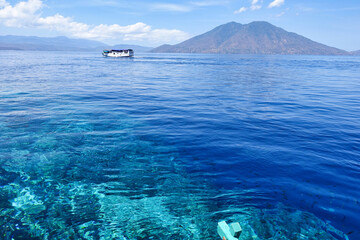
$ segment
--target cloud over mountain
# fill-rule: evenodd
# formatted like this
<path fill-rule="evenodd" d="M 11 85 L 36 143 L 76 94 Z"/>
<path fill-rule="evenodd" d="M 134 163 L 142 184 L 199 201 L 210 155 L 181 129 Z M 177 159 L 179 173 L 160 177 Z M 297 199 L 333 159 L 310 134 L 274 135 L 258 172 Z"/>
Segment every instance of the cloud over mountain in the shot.
<path fill-rule="evenodd" d="M 242 13 L 248 11 L 246 10 L 251 10 L 253 11 L 262 9 L 263 0 L 251 0 L 251 5 L 248 7 L 243 7 L 233 12 L 236 14 Z M 285 2 L 285 0 L 273 0 L 269 3 L 268 8 L 281 7 Z"/>

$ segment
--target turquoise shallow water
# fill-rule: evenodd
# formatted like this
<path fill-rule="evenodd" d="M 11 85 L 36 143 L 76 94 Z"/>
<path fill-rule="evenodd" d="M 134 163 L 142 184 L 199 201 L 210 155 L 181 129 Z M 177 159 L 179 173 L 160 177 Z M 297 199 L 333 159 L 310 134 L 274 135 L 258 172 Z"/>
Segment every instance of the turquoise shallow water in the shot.
<path fill-rule="evenodd" d="M 219 220 L 239 221 L 243 228 L 242 239 L 360 239 L 360 184 L 360 126 L 360 59 L 355 57 L 275 56 L 156 54 L 138 54 L 134 59 L 118 59 L 104 58 L 97 53 L 28 52 L 0 51 L 0 211 L 1 239 L 217 239 L 216 225 Z"/>

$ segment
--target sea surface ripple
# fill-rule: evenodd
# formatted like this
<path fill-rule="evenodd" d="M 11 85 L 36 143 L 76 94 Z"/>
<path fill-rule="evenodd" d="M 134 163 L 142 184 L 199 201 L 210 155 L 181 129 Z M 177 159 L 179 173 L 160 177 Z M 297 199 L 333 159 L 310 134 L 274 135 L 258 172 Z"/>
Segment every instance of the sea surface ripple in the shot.
<path fill-rule="evenodd" d="M 103 58 L 100 53 L 0 51 L 0 224 L 1 239 L 218 239 L 215 226 L 219 220 L 238 221 L 243 225 L 243 239 L 360 239 L 360 57 L 313 56 L 214 55 L 200 54 L 163 54 L 137 53 L 134 58 Z"/>

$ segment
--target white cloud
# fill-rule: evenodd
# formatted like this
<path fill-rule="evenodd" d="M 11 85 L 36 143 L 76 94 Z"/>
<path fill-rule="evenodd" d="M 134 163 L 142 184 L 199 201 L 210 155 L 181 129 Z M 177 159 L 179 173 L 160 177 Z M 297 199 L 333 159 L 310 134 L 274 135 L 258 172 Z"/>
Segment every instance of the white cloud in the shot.
<path fill-rule="evenodd" d="M 5 7 L 9 5 L 5 0 L 0 0 L 0 7 Z"/>
<path fill-rule="evenodd" d="M 190 2 L 192 5 L 200 7 L 215 6 L 219 6 L 228 4 L 228 1 L 213 1 L 209 0 L 211 1 L 202 1 Z"/>
<path fill-rule="evenodd" d="M 190 7 L 182 5 L 176 4 L 153 4 L 152 7 L 155 10 L 167 11 L 176 12 L 188 12 L 192 10 Z"/>
<path fill-rule="evenodd" d="M 34 24 L 34 23 L 36 16 L 36 12 L 38 12 L 43 6 L 41 0 L 28 0 L 28 2 L 21 2 L 15 5 L 16 6 L 11 6 L 9 3 L 4 0 L 1 0 L 0 5 L 0 19 L 2 23 L 6 26 L 11 27 L 21 27 Z"/>
<path fill-rule="evenodd" d="M 284 15 L 285 13 L 286 12 L 282 12 L 278 14 L 277 13 L 276 17 L 280 17 Z"/>
<path fill-rule="evenodd" d="M 154 43 L 176 42 L 188 39 L 189 35 L 179 30 L 163 29 L 152 29 L 149 25 L 140 22 L 135 24 L 126 26 L 121 26 L 117 24 L 109 25 L 102 24 L 88 30 L 80 32 L 74 33 L 74 36 L 81 38 L 96 39 L 106 40 L 107 39 L 115 39 L 121 37 L 125 41 L 146 41 Z"/>
<path fill-rule="evenodd" d="M 259 0 L 252 0 L 251 4 L 250 9 L 254 11 L 254 10 L 258 10 L 262 8 L 262 0 L 261 1 Z"/>
<path fill-rule="evenodd" d="M 47 17 L 45 18 L 40 17 L 36 19 L 36 23 L 35 27 L 45 28 L 47 29 L 54 30 L 65 33 L 69 33 L 74 36 L 76 36 L 76 33 L 80 33 L 84 32 L 89 31 L 90 26 L 86 24 L 73 21 L 71 18 L 62 16 L 63 15 L 57 14 L 56 15 Z"/>
<path fill-rule="evenodd" d="M 246 7 L 241 7 L 241 8 L 235 11 L 234 13 L 237 14 L 242 13 L 248 10 L 247 9 Z"/>
<path fill-rule="evenodd" d="M 236 14 L 244 12 L 248 10 L 252 10 L 253 11 L 261 9 L 263 4 L 263 0 L 251 0 L 251 4 L 248 8 L 244 7 L 240 8 L 240 9 L 235 11 L 234 13 Z M 285 3 L 285 0 L 272 0 L 272 1 L 268 6 L 268 8 L 279 7 Z M 283 13 L 279 14 L 276 16 L 281 16 L 285 14 Z"/>
<path fill-rule="evenodd" d="M 252 10 L 258 10 L 262 8 L 262 6 L 260 5 L 253 5 L 249 8 Z"/>
<path fill-rule="evenodd" d="M 72 37 L 84 38 L 88 39 L 101 40 L 134 41 L 147 42 L 148 44 L 171 43 L 178 42 L 186 39 L 190 36 L 182 31 L 174 29 L 153 29 L 147 24 L 140 22 L 131 25 L 123 26 L 116 24 L 109 25 L 103 24 L 94 26 L 79 22 L 74 21 L 72 18 L 56 14 L 52 16 L 42 17 L 40 11 L 43 6 L 42 0 L 32 0 L 24 1 L 12 6 L 4 0 L 0 0 L 0 23 L 8 27 L 25 28 L 37 28 L 53 30 L 65 35 Z"/>
<path fill-rule="evenodd" d="M 261 9 L 262 7 L 263 0 L 252 0 L 251 2 L 251 6 L 247 8 L 248 7 L 242 7 L 234 12 L 234 14 L 237 14 L 242 13 L 250 9 L 251 11 L 252 9 L 252 11 Z"/>
<path fill-rule="evenodd" d="M 285 0 L 274 0 L 274 1 L 270 3 L 268 7 L 271 8 L 275 7 L 279 7 L 284 4 Z"/>

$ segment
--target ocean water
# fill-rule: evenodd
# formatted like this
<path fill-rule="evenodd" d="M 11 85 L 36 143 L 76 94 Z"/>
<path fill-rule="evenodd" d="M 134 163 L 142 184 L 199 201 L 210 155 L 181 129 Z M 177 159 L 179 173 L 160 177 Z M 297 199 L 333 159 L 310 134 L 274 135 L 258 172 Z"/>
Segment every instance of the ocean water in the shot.
<path fill-rule="evenodd" d="M 136 53 L 135 58 L 123 59 L 102 58 L 101 53 L 0 51 L 0 239 L 154 239 L 189 240 L 220 239 L 216 232 L 217 222 L 223 220 L 240 222 L 243 230 L 240 239 L 360 239 L 360 57 L 165 54 Z"/>

